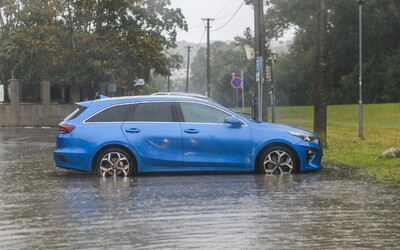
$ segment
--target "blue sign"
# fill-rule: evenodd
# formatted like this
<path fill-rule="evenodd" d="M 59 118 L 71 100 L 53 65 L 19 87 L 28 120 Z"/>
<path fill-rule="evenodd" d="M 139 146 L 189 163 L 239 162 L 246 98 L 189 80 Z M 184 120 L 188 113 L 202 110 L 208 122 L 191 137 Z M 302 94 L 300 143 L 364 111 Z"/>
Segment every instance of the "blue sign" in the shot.
<path fill-rule="evenodd" d="M 233 77 L 231 81 L 231 83 L 232 87 L 236 89 L 241 87 L 242 81 L 240 77 Z"/>
<path fill-rule="evenodd" d="M 256 73 L 260 73 L 260 57 L 256 57 Z"/>

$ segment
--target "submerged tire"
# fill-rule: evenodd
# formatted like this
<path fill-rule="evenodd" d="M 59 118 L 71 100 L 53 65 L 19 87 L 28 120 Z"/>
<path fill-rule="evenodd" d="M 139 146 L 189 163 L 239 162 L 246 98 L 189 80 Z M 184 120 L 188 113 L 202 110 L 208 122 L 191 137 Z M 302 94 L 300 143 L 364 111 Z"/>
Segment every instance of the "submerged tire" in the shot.
<path fill-rule="evenodd" d="M 258 163 L 258 172 L 266 174 L 290 174 L 298 171 L 298 164 L 297 159 L 294 152 L 290 149 L 282 146 L 274 146 L 270 148 L 263 152 Z"/>
<path fill-rule="evenodd" d="M 95 160 L 95 171 L 98 176 L 105 177 L 115 176 L 116 177 L 124 177 L 131 176 L 134 170 L 134 164 L 131 155 L 122 149 L 116 148 L 110 148 L 100 153 Z"/>

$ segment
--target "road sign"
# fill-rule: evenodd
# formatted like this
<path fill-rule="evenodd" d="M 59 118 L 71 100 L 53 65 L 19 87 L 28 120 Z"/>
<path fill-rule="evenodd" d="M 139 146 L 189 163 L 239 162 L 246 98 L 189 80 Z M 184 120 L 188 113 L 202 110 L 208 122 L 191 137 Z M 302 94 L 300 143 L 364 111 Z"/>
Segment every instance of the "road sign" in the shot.
<path fill-rule="evenodd" d="M 242 81 L 240 77 L 233 77 L 231 81 L 231 84 L 233 88 L 237 89 L 241 87 Z"/>
<path fill-rule="evenodd" d="M 261 70 L 260 65 L 260 57 L 256 57 L 256 81 L 258 82 L 260 79 L 260 68 Z"/>

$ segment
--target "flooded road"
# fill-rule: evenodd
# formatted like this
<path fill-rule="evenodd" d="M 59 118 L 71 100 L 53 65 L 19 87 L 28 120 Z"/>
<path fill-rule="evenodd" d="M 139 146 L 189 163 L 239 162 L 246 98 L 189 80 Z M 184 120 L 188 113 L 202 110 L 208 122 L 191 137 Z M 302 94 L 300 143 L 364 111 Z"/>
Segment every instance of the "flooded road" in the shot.
<path fill-rule="evenodd" d="M 0 249 L 107 249 L 111 248 L 124 249 L 192 248 L 211 249 L 231 248 L 240 249 L 400 249 L 400 192 L 377 183 L 357 178 L 350 178 L 337 169 L 327 167 L 319 172 L 287 176 L 269 176 L 250 174 L 163 175 L 103 179 L 87 173 L 58 169 L 53 166 L 52 151 L 55 145 L 55 129 L 24 129 L 0 128 Z"/>

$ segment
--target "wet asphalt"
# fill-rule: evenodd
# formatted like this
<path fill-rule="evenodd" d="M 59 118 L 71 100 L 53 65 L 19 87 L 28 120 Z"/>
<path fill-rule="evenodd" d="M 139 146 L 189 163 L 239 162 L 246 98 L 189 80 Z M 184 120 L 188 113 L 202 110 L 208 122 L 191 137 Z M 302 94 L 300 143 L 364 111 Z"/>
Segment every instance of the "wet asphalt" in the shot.
<path fill-rule="evenodd" d="M 400 249 L 400 192 L 377 182 L 360 177 L 345 168 L 325 166 L 322 171 L 286 176 L 268 176 L 252 174 L 192 174 L 144 175 L 127 178 L 100 178 L 92 174 L 55 168 L 52 158 L 52 152 L 55 146 L 55 129 L 31 128 L 0 128 L 0 249 L 187 249 L 191 248 L 208 249 Z"/>

